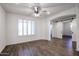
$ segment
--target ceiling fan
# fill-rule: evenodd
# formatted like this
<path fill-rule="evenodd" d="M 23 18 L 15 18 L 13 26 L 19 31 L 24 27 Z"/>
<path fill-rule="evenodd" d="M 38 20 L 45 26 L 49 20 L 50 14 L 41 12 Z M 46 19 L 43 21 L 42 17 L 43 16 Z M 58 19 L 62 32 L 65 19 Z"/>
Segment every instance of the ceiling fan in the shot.
<path fill-rule="evenodd" d="M 38 3 L 33 3 L 35 4 L 31 5 L 31 7 L 34 13 L 35 17 L 37 17 L 41 15 L 43 14 L 41 13 L 49 15 L 50 13 L 50 12 L 42 8 L 42 6 Z"/>

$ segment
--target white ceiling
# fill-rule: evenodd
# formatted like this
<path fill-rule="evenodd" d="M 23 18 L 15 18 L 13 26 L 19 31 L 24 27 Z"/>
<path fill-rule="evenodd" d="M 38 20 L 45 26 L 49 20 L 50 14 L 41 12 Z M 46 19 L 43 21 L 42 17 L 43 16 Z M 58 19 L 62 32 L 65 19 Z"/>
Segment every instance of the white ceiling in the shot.
<path fill-rule="evenodd" d="M 33 9 L 31 8 L 34 4 L 32 3 L 1 3 L 1 5 L 5 10 L 7 12 L 15 13 L 24 15 L 32 17 L 36 17 L 32 14 L 34 14 Z M 38 17 L 43 18 L 45 18 L 51 16 L 49 15 L 53 15 L 62 11 L 66 10 L 75 6 L 75 4 L 73 3 L 39 3 L 39 5 L 40 5 L 42 10 L 41 11 L 45 10 L 50 12 L 50 14 L 47 14 L 43 12 L 41 12 L 41 16 Z M 37 4 L 35 4 L 35 5 L 36 5 Z"/>

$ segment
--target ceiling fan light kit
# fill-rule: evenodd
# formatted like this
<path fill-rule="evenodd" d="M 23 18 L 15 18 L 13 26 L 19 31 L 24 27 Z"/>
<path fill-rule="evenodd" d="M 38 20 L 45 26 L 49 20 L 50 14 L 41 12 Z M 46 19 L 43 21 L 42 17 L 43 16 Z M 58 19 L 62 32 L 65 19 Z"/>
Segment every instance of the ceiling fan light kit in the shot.
<path fill-rule="evenodd" d="M 40 15 L 39 14 L 40 7 L 36 6 L 34 8 L 33 6 L 34 14 L 36 17 Z"/>

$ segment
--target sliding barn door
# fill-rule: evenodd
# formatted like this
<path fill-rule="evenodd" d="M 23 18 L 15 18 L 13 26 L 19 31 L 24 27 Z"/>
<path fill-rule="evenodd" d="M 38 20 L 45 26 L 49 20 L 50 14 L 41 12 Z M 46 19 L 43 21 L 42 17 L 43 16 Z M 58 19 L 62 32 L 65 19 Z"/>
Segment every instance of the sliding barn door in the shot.
<path fill-rule="evenodd" d="M 58 38 L 62 38 L 62 36 L 63 24 L 62 22 L 57 22 L 55 25 L 55 36 Z"/>

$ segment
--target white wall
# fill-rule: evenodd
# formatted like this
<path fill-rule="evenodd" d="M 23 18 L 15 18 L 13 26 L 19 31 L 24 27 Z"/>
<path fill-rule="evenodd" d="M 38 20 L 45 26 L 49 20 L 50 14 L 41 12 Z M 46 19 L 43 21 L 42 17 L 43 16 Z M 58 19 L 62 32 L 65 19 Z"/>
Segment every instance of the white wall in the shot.
<path fill-rule="evenodd" d="M 79 6 L 77 7 L 76 8 L 76 12 L 77 16 L 76 18 L 77 30 L 77 34 L 76 32 L 77 38 L 76 36 L 77 44 L 77 49 L 75 50 L 79 51 Z"/>
<path fill-rule="evenodd" d="M 6 44 L 5 39 L 5 12 L 1 6 L 0 7 L 0 52 L 3 50 Z"/>
<path fill-rule="evenodd" d="M 75 18 L 71 23 L 71 29 L 73 33 L 72 34 L 72 41 L 78 41 L 76 40 L 77 38 L 77 33 L 76 35 L 77 31 L 77 21 L 76 23 Z"/>
<path fill-rule="evenodd" d="M 43 41 L 43 39 L 48 40 L 48 21 L 45 19 L 29 18 L 31 17 L 29 17 L 20 15 L 9 13 L 7 13 L 7 45 L 19 43 L 31 41 L 38 40 L 42 39 Z M 18 19 L 23 19 L 30 20 L 28 19 L 33 20 L 36 22 L 36 31 L 35 29 L 36 33 L 35 31 L 36 34 L 35 35 L 26 37 L 27 36 L 21 37 L 19 37 L 17 33 L 18 31 L 18 26 L 17 28 L 18 22 L 17 23 Z"/>

